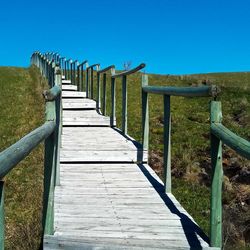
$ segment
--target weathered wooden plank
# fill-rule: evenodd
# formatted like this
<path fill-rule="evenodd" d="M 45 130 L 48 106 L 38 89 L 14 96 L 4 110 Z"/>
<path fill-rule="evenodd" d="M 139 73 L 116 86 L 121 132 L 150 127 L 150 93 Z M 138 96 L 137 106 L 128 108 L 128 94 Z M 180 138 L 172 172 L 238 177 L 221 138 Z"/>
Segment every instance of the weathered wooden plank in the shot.
<path fill-rule="evenodd" d="M 62 85 L 71 84 L 71 80 L 62 79 Z"/>
<path fill-rule="evenodd" d="M 84 98 L 81 99 L 79 98 L 75 99 L 63 99 L 62 101 L 62 105 L 64 110 L 68 109 L 72 110 L 73 109 L 96 109 L 96 102 L 93 100 L 88 99 Z"/>
<path fill-rule="evenodd" d="M 62 98 L 82 98 L 86 97 L 86 92 L 72 91 L 62 91 Z"/>
<path fill-rule="evenodd" d="M 62 85 L 62 90 L 64 91 L 68 91 L 66 90 L 71 91 L 77 91 L 77 86 L 75 85 Z"/>
<path fill-rule="evenodd" d="M 174 250 L 176 249 L 181 250 L 185 250 L 190 249 L 190 246 L 187 246 L 185 242 L 181 242 L 174 240 L 167 240 L 169 241 L 161 240 L 152 240 L 142 239 L 144 240 L 136 239 L 128 239 L 104 238 L 104 237 L 100 239 L 96 238 L 84 237 L 84 239 L 80 238 L 65 237 L 61 235 L 60 237 L 50 236 L 45 236 L 44 245 L 46 249 L 51 249 L 47 247 L 51 245 L 53 250 L 62 249 L 75 250 L 86 249 L 91 250 L 89 249 L 107 250 L 114 249 L 121 250 L 119 249 L 128 250 L 155 250 L 159 249 Z M 205 245 L 201 245 L 202 249 L 207 250 L 209 249 L 214 250 L 218 250 L 218 248 L 210 248 Z M 95 240 L 95 243 L 92 241 Z"/>
<path fill-rule="evenodd" d="M 139 150 L 129 151 L 118 151 L 114 150 L 102 151 L 94 150 L 90 151 L 70 150 L 65 150 L 62 148 L 61 150 L 60 161 L 64 163 L 67 162 L 120 162 L 135 162 L 146 161 L 147 159 L 147 153 L 144 154 L 144 151 Z"/>

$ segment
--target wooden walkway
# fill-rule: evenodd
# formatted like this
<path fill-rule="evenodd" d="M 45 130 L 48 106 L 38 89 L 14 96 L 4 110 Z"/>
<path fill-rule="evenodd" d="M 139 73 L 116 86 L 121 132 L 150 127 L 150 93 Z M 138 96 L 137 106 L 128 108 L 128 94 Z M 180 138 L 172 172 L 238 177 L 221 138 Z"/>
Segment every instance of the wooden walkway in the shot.
<path fill-rule="evenodd" d="M 86 98 L 86 93 L 76 91 L 76 87 L 70 84 L 70 80 L 63 80 L 63 122 L 62 145 L 60 152 L 60 185 L 55 188 L 55 232 L 53 236 L 46 235 L 44 239 L 44 249 L 209 249 L 207 238 L 193 220 L 178 202 L 173 195 L 164 193 L 163 183 L 149 166 L 145 164 L 147 157 L 147 152 L 143 152 L 141 145 L 131 138 L 123 136 L 118 129 L 110 127 L 110 118 L 103 116 L 96 111 L 96 102 Z"/>

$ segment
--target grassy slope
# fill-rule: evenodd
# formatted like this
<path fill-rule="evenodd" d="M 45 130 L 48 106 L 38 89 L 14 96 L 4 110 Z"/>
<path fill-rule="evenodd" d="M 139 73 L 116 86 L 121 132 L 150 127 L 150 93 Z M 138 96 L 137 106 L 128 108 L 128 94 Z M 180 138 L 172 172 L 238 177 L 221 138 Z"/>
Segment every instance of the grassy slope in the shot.
<path fill-rule="evenodd" d="M 172 161 L 173 187 L 173 192 L 184 207 L 195 219 L 202 227 L 207 234 L 209 232 L 210 186 L 210 151 L 209 128 L 209 106 L 210 98 L 193 98 L 171 97 L 172 124 Z M 203 79 L 207 79 L 221 87 L 222 92 L 218 100 L 222 101 L 224 124 L 237 133 L 250 141 L 250 73 L 229 73 L 225 74 L 219 74 L 186 76 L 182 77 L 178 76 L 149 75 L 149 85 L 162 85 L 187 86 L 200 84 Z M 150 112 L 150 161 L 156 172 L 162 177 L 163 129 L 163 98 L 159 95 L 151 95 L 149 100 Z M 134 76 L 130 76 L 128 86 L 128 133 L 139 141 L 141 138 L 141 108 L 140 73 Z M 121 82 L 117 81 L 116 87 L 117 99 L 117 111 L 118 125 L 121 125 Z M 236 158 L 239 165 L 250 167 L 248 163 L 240 158 L 230 150 L 226 148 L 223 156 Z M 235 195 L 228 192 L 224 192 L 224 203 L 229 204 L 236 199 Z M 249 213 L 241 222 L 250 219 Z M 233 221 L 235 217 L 229 218 Z"/>
<path fill-rule="evenodd" d="M 37 148 L 9 174 L 5 179 L 6 186 L 5 201 L 6 235 L 6 249 L 38 249 L 40 231 L 41 209 L 43 177 L 43 148 L 42 145 Z M 39 74 L 33 69 L 29 69 L 4 67 L 0 67 L 0 86 L 2 99 L 0 98 L 1 113 L 0 118 L 0 151 L 11 145 L 31 130 L 42 124 L 44 116 L 44 107 L 41 93 L 43 88 L 39 83 Z"/>
<path fill-rule="evenodd" d="M 171 97 L 172 123 L 172 165 L 174 178 L 173 183 L 173 192 L 185 207 L 207 233 L 209 226 L 209 183 L 209 174 L 210 168 L 209 149 L 209 98 L 191 98 Z M 19 247 L 19 249 L 36 249 L 39 237 L 39 229 L 41 199 L 42 185 L 42 147 L 40 147 L 32 154 L 7 177 L 6 196 L 7 244 L 9 249 Z M 40 124 L 43 119 L 43 103 L 41 95 L 42 89 L 38 75 L 33 71 L 14 68 L 0 68 L 0 87 L 4 97 L 0 100 L 2 109 L 0 120 L 0 146 L 1 150 L 13 143 L 26 133 Z M 149 80 L 150 85 L 164 85 L 187 86 L 202 79 L 206 78 L 222 87 L 221 99 L 223 104 L 224 123 L 236 132 L 250 140 L 250 124 L 249 120 L 250 110 L 250 97 L 249 93 L 250 79 L 250 73 L 232 74 L 218 74 L 186 76 L 182 77 L 172 76 L 150 75 Z M 161 96 L 151 95 L 150 100 L 150 147 L 151 163 L 158 174 L 162 175 L 163 123 L 163 113 L 162 106 L 163 100 Z M 140 73 L 129 77 L 128 92 L 128 128 L 128 133 L 140 141 L 141 135 L 141 112 Z M 117 80 L 117 112 L 118 124 L 120 124 L 121 98 L 121 84 Z M 230 203 L 231 195 L 224 197 L 225 203 Z M 226 155 L 237 157 L 231 152 L 226 149 Z M 108 91 L 111 86 L 107 85 Z M 243 160 L 239 162 L 246 164 Z"/>

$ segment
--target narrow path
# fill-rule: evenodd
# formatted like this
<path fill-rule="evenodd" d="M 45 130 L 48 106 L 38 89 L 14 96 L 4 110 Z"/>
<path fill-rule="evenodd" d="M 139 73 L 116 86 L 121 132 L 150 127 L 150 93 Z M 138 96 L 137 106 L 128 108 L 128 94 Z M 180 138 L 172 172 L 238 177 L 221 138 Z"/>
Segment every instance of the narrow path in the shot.
<path fill-rule="evenodd" d="M 146 164 L 147 152 L 143 152 L 141 145 L 130 137 L 124 137 L 117 128 L 110 128 L 110 118 L 102 116 L 96 112 L 96 105 L 95 101 L 85 98 L 86 93 L 76 91 L 76 87 L 70 84 L 70 80 L 63 80 L 63 123 L 62 146 L 60 153 L 60 185 L 55 188 L 55 233 L 51 236 L 46 235 L 44 239 L 44 249 L 205 249 L 209 248 L 206 237 L 188 214 L 178 202 L 172 194 L 165 194 L 162 182 L 150 167 Z"/>

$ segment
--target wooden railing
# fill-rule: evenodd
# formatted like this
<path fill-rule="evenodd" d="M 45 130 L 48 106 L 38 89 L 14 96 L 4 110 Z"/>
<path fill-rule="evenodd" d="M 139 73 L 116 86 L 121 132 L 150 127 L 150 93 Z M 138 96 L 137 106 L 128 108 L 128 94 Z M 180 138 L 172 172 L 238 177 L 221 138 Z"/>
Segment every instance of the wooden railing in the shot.
<path fill-rule="evenodd" d="M 121 77 L 122 77 L 122 126 L 121 130 L 123 134 L 127 134 L 127 76 L 132 74 L 142 69 L 146 66 L 144 63 L 143 63 L 138 66 L 130 70 L 126 71 L 116 74 L 112 74 L 111 77 L 111 126 L 113 126 L 114 125 L 115 117 L 116 104 L 115 87 L 115 79 Z"/>
<path fill-rule="evenodd" d="M 238 136 L 231 131 L 229 129 L 222 125 L 222 119 L 221 102 L 217 101 L 212 101 L 210 107 L 210 116 L 211 148 L 211 154 L 212 176 L 211 193 L 210 232 L 210 240 L 212 246 L 222 247 L 222 188 L 223 178 L 222 155 L 222 143 L 228 146 L 234 150 L 240 155 L 250 160 L 250 142 Z"/>
<path fill-rule="evenodd" d="M 48 53 L 42 54 L 36 51 L 31 58 L 31 63 L 35 65 L 39 68 L 42 75 L 47 79 L 51 89 L 43 93 L 46 100 L 46 122 L 40 127 L 31 132 L 9 148 L 0 153 L 0 177 L 3 178 L 8 172 L 41 142 L 45 140 L 44 202 L 43 215 L 43 234 L 53 234 L 54 230 L 53 215 L 54 186 L 60 184 L 59 173 L 59 160 L 60 138 L 62 126 L 61 121 L 61 115 L 62 111 L 61 102 L 61 73 L 74 84 L 78 86 L 78 90 L 85 90 L 87 97 L 94 98 L 94 67 L 96 70 L 97 77 L 96 79 L 97 89 L 96 106 L 97 110 L 102 109 L 102 114 L 106 116 L 106 86 L 107 72 L 111 69 L 111 108 L 110 125 L 115 126 L 116 101 L 115 86 L 115 79 L 121 77 L 122 79 L 122 126 L 121 130 L 123 134 L 127 134 L 127 76 L 140 70 L 145 67 L 144 63 L 133 69 L 116 74 L 114 64 L 101 70 L 99 64 L 94 64 L 89 66 L 86 60 L 79 64 L 77 60 L 73 61 L 64 57 L 60 57 L 59 53 Z M 211 162 L 213 173 L 212 172 L 210 221 L 210 245 L 214 247 L 222 247 L 222 181 L 223 177 L 222 158 L 222 143 L 226 144 L 242 156 L 250 160 L 250 142 L 238 136 L 222 125 L 221 103 L 212 99 L 210 108 L 211 118 Z M 171 119 L 170 102 L 171 96 L 196 97 L 211 97 L 215 98 L 219 92 L 217 86 L 184 87 L 148 86 L 148 75 L 142 74 L 142 147 L 147 152 L 149 144 L 149 129 L 148 94 L 158 94 L 163 96 L 164 118 L 164 184 L 166 193 L 171 193 Z M 0 180 L 0 224 L 4 225 L 4 182 Z M 4 226 L 0 228 L 0 248 L 3 249 L 4 243 Z M 102 97 L 101 94 L 101 84 L 102 86 Z"/>
<path fill-rule="evenodd" d="M 0 249 L 4 249 L 4 183 L 3 178 L 21 161 L 39 144 L 45 140 L 44 177 L 43 213 L 42 224 L 43 234 L 54 234 L 54 228 L 53 220 L 54 214 L 54 187 L 56 182 L 58 182 L 57 178 L 58 174 L 60 137 L 61 129 L 61 107 L 60 103 L 61 89 L 61 72 L 59 67 L 55 63 L 49 60 L 54 56 L 58 61 L 58 55 L 49 54 L 46 56 L 40 53 L 36 52 L 31 56 L 31 63 L 35 65 L 39 68 L 41 73 L 48 81 L 48 83 L 51 88 L 43 93 L 46 101 L 45 123 L 28 134 L 11 146 L 0 153 L 0 179 L 1 177 L 0 186 Z"/>

